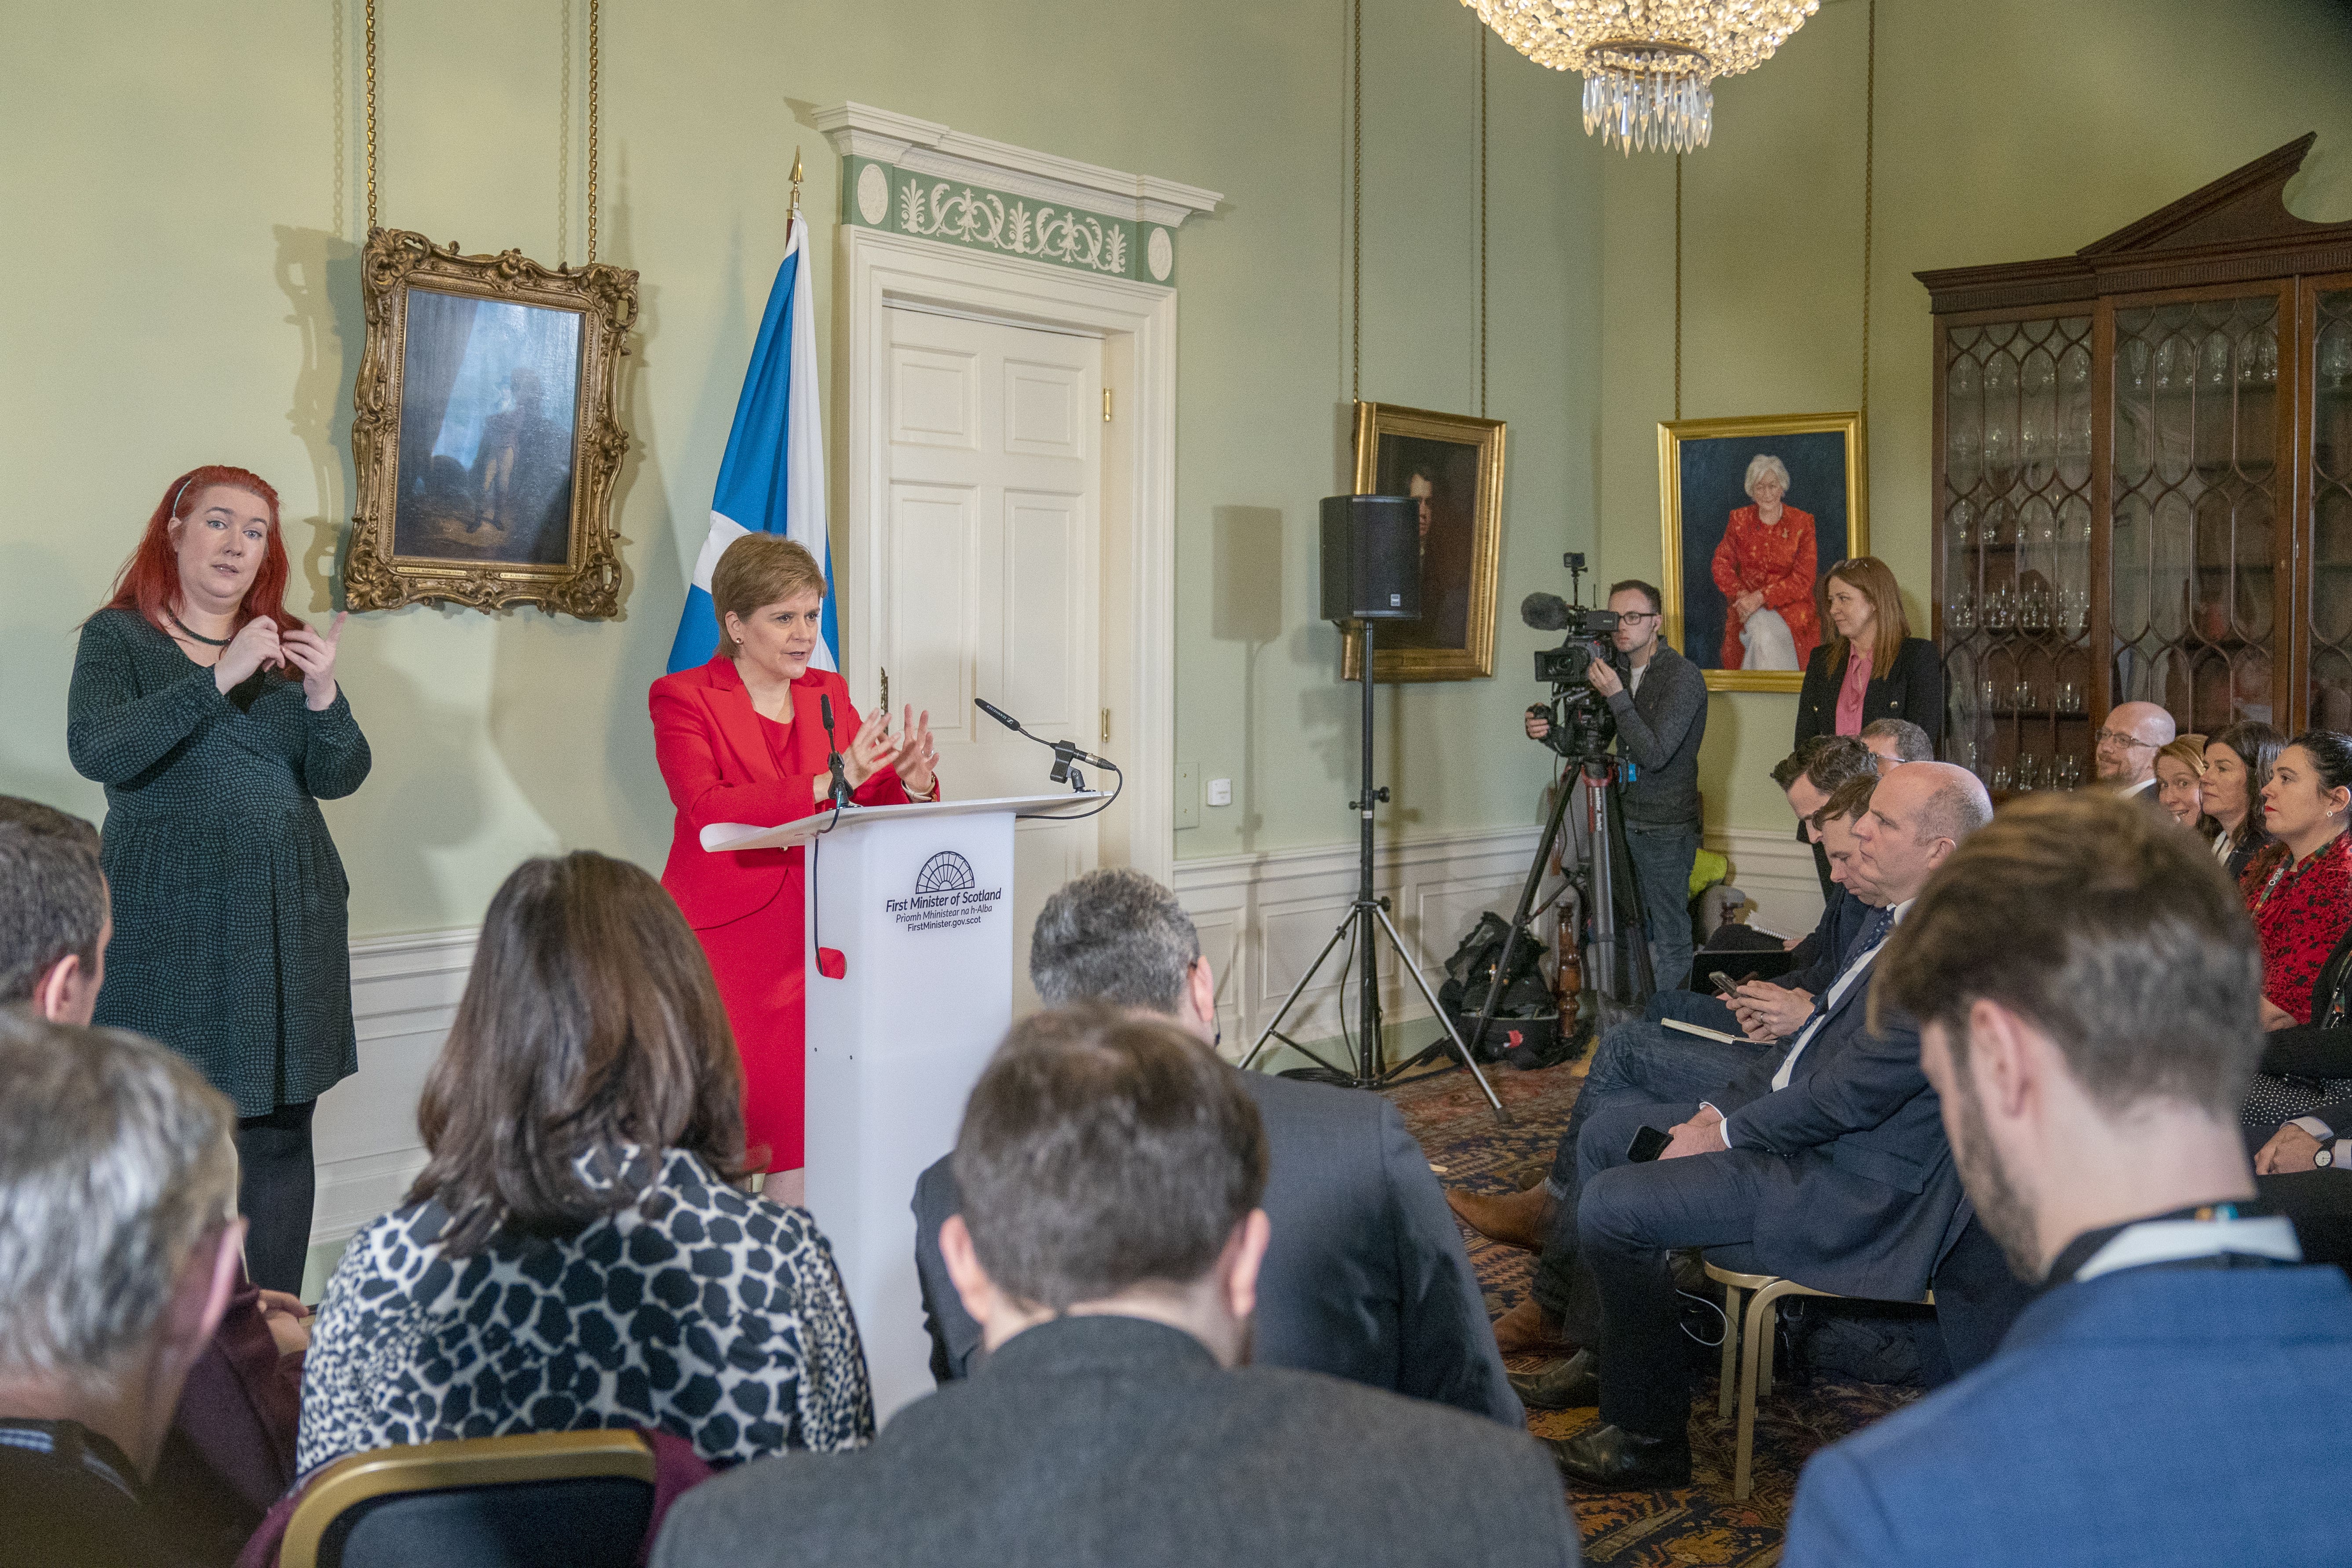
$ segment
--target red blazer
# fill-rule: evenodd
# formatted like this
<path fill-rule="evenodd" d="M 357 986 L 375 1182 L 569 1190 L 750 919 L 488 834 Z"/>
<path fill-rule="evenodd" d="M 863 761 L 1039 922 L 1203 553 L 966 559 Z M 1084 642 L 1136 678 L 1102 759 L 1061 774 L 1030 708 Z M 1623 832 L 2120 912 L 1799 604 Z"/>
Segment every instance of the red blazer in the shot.
<path fill-rule="evenodd" d="M 701 929 L 724 924 L 767 906 L 803 852 L 799 848 L 712 853 L 702 849 L 699 835 L 704 826 L 723 821 L 771 827 L 811 815 L 817 810 L 811 779 L 826 773 L 826 739 L 819 695 L 831 695 L 836 739 L 845 748 L 861 722 L 842 676 L 813 668 L 792 685 L 793 720 L 786 759 L 793 771 L 780 772 L 750 698 L 731 659 L 722 653 L 702 666 L 665 675 L 648 692 L 658 763 L 677 813 L 671 847 L 662 879 L 692 926 Z M 902 804 L 909 799 L 895 772 L 887 768 L 868 779 L 854 797 L 864 805 Z"/>

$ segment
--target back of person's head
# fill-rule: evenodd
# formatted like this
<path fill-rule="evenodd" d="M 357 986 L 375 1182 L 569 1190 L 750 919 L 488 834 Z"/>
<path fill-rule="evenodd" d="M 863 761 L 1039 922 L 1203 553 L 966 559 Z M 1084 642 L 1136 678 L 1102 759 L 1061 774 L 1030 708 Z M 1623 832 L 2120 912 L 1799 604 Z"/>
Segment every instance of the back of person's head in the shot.
<path fill-rule="evenodd" d="M 1057 1312 L 1146 1286 L 1182 1290 L 1208 1274 L 1236 1228 L 1257 1206 L 1265 1184 L 1270 1155 L 1258 1112 L 1237 1074 L 1178 1027 L 1110 1008 L 1041 1011 L 1017 1024 L 984 1071 L 967 1104 L 952 1161 L 973 1252 L 996 1289 L 1017 1302 Z"/>
<path fill-rule="evenodd" d="M 0 824 L 13 824 L 36 833 L 70 840 L 86 849 L 95 857 L 100 853 L 101 839 L 98 828 L 84 818 L 26 798 L 0 795 Z"/>
<path fill-rule="evenodd" d="M 43 983 L 62 962 L 74 958 L 94 1000 L 109 915 L 108 891 L 95 849 L 75 833 L 39 831 L 17 821 L 0 821 L 0 1004 L 38 1003 Z"/>
<path fill-rule="evenodd" d="M 1874 738 L 1889 743 L 1896 761 L 1906 764 L 1932 760 L 1934 752 L 1933 745 L 1923 727 L 1908 720 L 1889 717 L 1874 720 L 1862 727 L 1858 737 L 1866 744 Z"/>
<path fill-rule="evenodd" d="M 64 1385 L 93 1396 L 117 1396 L 147 1359 L 167 1304 L 202 1241 L 234 1222 L 237 1176 L 232 1106 L 194 1067 L 170 1051 L 130 1034 L 48 1022 L 16 1009 L 0 1009 L 0 1385 Z"/>
<path fill-rule="evenodd" d="M 1776 787 L 1785 791 L 1800 778 L 1804 776 L 1809 765 L 1826 741 L 1835 737 L 1815 736 L 1799 742 L 1791 752 L 1773 767 L 1770 776 Z"/>
<path fill-rule="evenodd" d="M 1083 874 L 1052 894 L 1040 912 L 1033 930 L 1029 967 L 1033 985 L 1049 1008 L 1097 1003 L 1181 1017 L 1192 967 L 1202 956 L 1197 930 L 1172 892 L 1143 873 L 1129 868 L 1106 868 Z"/>
<path fill-rule="evenodd" d="M 2242 896 L 2204 845 L 2137 805 L 2102 792 L 2037 793 L 2013 802 L 1940 865 L 1879 960 L 1871 1009 L 1895 1008 L 1944 1029 L 1956 1066 L 1966 1068 L 1970 1009 L 1987 999 L 2040 1028 L 2062 1052 L 2070 1073 L 2096 1105 L 2119 1120 L 2148 1100 L 2179 1101 L 2224 1124 L 2233 1119 L 2260 1053 L 2261 956 Z"/>
<path fill-rule="evenodd" d="M 1880 773 L 1880 759 L 1857 737 L 1835 736 L 1820 737 L 1821 744 L 1805 766 L 1804 778 L 1825 795 L 1833 795 L 1842 785 L 1853 778 L 1866 778 L 1874 781 Z"/>
<path fill-rule="evenodd" d="M 445 1046 L 425 1084 L 417 1121 L 430 1156 L 407 1201 L 437 1200 L 453 1218 L 442 1244 L 454 1256 L 481 1250 L 499 1230 L 563 1237 L 638 1201 L 663 1149 L 691 1151 L 725 1178 L 740 1175 L 744 1158 L 740 1071 L 730 1028 L 702 949 L 670 896 L 650 874 L 632 863 L 586 851 L 524 862 L 501 885 L 485 917 L 468 980 Z M 617 1173 L 603 1159 L 593 1176 L 582 1165 L 625 1145 L 651 1155 Z"/>

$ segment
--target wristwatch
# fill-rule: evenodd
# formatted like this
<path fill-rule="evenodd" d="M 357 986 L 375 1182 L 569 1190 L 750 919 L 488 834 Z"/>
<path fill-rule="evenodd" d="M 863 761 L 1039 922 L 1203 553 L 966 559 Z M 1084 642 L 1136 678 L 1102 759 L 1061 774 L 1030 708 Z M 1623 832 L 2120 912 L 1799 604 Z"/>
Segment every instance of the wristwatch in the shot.
<path fill-rule="evenodd" d="M 2323 1145 L 2315 1153 L 2313 1158 L 2315 1168 L 2330 1168 L 2335 1163 L 2335 1155 L 2332 1146 Z"/>

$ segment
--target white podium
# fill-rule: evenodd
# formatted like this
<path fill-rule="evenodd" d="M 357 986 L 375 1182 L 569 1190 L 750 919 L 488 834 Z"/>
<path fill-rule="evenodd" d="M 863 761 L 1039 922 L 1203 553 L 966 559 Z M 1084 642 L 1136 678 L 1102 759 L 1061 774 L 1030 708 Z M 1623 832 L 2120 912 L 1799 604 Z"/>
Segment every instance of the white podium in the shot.
<path fill-rule="evenodd" d="M 915 1261 L 911 1201 L 918 1175 L 952 1147 L 968 1092 L 1011 1022 L 1014 815 L 1067 815 L 1092 810 L 1102 798 L 1092 792 L 842 810 L 772 828 L 713 823 L 700 834 L 706 852 L 807 845 L 805 1156 L 808 1207 L 832 1245 L 864 1340 L 878 1420 L 933 1387 Z"/>

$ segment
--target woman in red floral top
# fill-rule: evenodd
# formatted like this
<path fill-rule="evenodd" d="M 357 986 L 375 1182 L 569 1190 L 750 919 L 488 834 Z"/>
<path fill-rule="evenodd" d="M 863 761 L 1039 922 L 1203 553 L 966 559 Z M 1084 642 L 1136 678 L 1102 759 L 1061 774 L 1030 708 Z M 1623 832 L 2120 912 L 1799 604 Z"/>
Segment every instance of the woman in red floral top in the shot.
<path fill-rule="evenodd" d="M 1769 667 L 1802 670 L 1822 637 L 1813 589 L 1818 573 L 1815 519 L 1810 513 L 1782 505 L 1790 480 L 1785 465 L 1776 456 L 1759 454 L 1749 464 L 1743 486 L 1754 504 L 1731 511 L 1724 537 L 1712 557 L 1711 575 L 1728 605 L 1719 665 L 1726 670 Z M 1793 663 L 1750 664 L 1741 634 L 1749 618 L 1767 608 L 1784 621 L 1794 644 Z"/>
<path fill-rule="evenodd" d="M 2308 1023 L 2314 981 L 2352 919 L 2352 841 L 2344 831 L 2352 812 L 2352 737 L 2316 729 L 2305 733 L 2278 754 L 2270 782 L 2262 789 L 2263 827 L 2277 840 L 2253 859 L 2241 882 L 2261 940 L 2263 969 L 2263 1022 L 2270 1030 Z"/>

